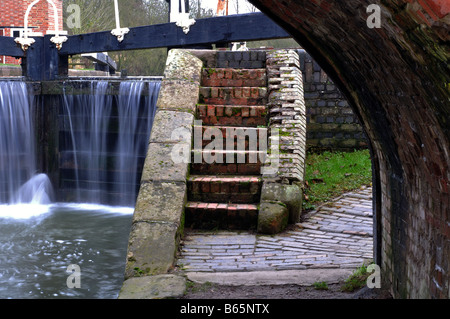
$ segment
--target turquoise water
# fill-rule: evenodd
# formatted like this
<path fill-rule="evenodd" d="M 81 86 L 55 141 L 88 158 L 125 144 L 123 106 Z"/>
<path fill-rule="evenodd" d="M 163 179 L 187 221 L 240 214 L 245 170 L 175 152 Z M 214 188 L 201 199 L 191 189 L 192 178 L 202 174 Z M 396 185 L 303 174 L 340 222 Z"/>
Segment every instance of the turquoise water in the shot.
<path fill-rule="evenodd" d="M 85 204 L 54 204 L 50 205 L 0 205 L 0 299 L 16 299 L 58 298 L 111 299 L 117 298 L 123 279 L 127 247 L 132 217 L 133 209 L 126 207 L 115 207 Z M 79 265 L 80 276 L 74 279 L 75 274 L 67 269 L 72 264 Z M 77 285 L 68 285 L 68 281 Z"/>

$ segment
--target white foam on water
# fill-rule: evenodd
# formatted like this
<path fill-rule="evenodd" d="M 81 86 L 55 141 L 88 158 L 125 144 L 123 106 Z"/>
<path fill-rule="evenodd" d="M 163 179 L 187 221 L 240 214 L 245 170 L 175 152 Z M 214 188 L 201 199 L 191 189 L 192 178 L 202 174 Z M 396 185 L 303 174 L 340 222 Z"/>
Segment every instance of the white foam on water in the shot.
<path fill-rule="evenodd" d="M 16 204 L 14 205 L 0 205 L 0 218 L 6 218 L 20 220 L 30 219 L 31 218 L 41 216 L 45 214 L 50 213 L 51 209 L 51 205 L 31 204 Z"/>
<path fill-rule="evenodd" d="M 134 213 L 134 207 L 118 206 L 111 206 L 98 204 L 86 203 L 57 203 L 53 205 L 53 207 L 66 208 L 66 209 L 86 211 L 107 213 L 116 214 L 122 214 L 126 215 Z"/>
<path fill-rule="evenodd" d="M 59 209 L 66 209 L 70 211 L 83 211 L 87 213 L 96 212 L 107 214 L 114 214 L 129 215 L 134 213 L 134 207 L 110 206 L 97 204 L 83 203 L 56 203 L 47 205 L 31 203 L 26 204 L 0 205 L 0 219 L 25 220 L 39 217 L 43 217 L 47 214 L 49 214 Z"/>

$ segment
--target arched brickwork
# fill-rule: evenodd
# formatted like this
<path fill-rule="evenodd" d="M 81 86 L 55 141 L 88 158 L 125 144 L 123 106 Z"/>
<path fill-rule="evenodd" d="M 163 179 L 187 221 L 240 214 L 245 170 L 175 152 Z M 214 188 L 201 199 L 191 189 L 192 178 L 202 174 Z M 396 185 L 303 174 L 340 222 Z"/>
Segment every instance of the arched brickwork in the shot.
<path fill-rule="evenodd" d="M 25 13 L 28 7 L 35 0 L 2 0 L 0 4 L 0 36 L 14 36 L 11 31 L 12 30 L 23 29 Z M 30 12 L 28 22 L 30 28 L 34 32 L 39 32 L 45 34 L 49 30 L 55 30 L 55 24 L 53 10 L 53 6 L 47 0 L 42 0 L 34 5 Z M 57 7 L 59 23 L 59 30 L 63 31 L 63 4 L 62 0 L 53 0 L 53 2 Z M 13 57 L 4 56 L 0 56 L 0 63 L 16 64 L 20 65 L 20 60 Z"/>
<path fill-rule="evenodd" d="M 375 178 L 376 248 L 375 256 L 382 269 L 382 279 L 390 288 L 395 297 L 414 298 L 449 298 L 450 208 L 450 153 L 449 149 L 450 131 L 450 71 L 448 65 L 450 54 L 449 41 L 450 3 L 445 0 L 349 0 L 343 1 L 321 0 L 250 0 L 254 4 L 295 37 L 333 79 L 344 93 L 362 122 L 370 141 L 373 157 Z M 370 14 L 366 10 L 371 3 L 381 7 L 381 28 L 368 28 L 367 21 Z"/>

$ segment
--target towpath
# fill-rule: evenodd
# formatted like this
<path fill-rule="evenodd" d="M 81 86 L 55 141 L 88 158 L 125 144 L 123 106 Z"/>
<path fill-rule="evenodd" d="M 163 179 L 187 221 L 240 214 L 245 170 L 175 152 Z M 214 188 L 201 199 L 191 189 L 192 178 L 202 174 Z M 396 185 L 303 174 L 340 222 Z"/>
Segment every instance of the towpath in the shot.
<path fill-rule="evenodd" d="M 186 274 L 189 279 L 199 283 L 208 282 L 227 285 L 302 284 L 307 286 L 319 281 L 336 282 L 344 280 L 357 268 L 373 258 L 372 187 L 364 187 L 359 190 L 347 193 L 315 210 L 308 219 L 291 227 L 281 234 L 270 236 L 246 232 L 186 232 L 177 264 Z"/>

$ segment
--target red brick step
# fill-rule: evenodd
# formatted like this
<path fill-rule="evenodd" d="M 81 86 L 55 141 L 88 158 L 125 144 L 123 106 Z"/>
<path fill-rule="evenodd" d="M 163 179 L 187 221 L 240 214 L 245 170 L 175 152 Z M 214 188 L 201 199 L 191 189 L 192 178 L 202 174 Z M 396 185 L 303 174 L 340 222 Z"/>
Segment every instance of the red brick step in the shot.
<path fill-rule="evenodd" d="M 199 104 L 197 107 L 198 118 L 202 120 L 205 125 L 219 125 L 240 126 L 253 127 L 265 125 L 267 124 L 267 111 L 266 106 L 262 105 L 209 105 Z"/>
<path fill-rule="evenodd" d="M 231 202 L 236 203 L 254 203 L 259 202 L 260 192 L 262 181 L 259 176 L 225 176 L 203 175 L 191 175 L 188 179 L 188 200 L 195 201 L 208 202 L 227 203 Z"/>
<path fill-rule="evenodd" d="M 263 142 L 264 147 L 267 148 L 268 129 L 264 127 L 250 127 L 228 126 L 218 126 L 194 125 L 194 132 L 199 135 L 201 130 L 201 144 L 202 148 L 214 142 L 216 138 L 222 137 L 223 143 L 222 147 L 225 151 L 227 148 L 227 139 L 228 143 L 232 143 L 234 150 L 249 150 L 250 145 L 253 150 L 260 150 L 260 140 L 265 138 L 265 145 Z"/>
<path fill-rule="evenodd" d="M 218 150 L 220 151 L 212 150 L 192 150 L 191 172 L 195 174 L 220 175 L 227 174 L 236 175 L 234 174 L 249 175 L 260 175 L 262 163 L 265 158 L 266 152 L 262 151 L 234 151 Z"/>
<path fill-rule="evenodd" d="M 266 73 L 266 69 L 242 69 L 220 68 L 204 68 L 202 71 L 202 78 L 201 85 L 207 87 L 244 87 L 242 86 L 251 87 L 266 87 L 267 83 Z"/>
<path fill-rule="evenodd" d="M 199 100 L 200 104 L 232 105 L 266 105 L 267 89 L 264 87 L 200 87 L 199 94 Z"/>
<path fill-rule="evenodd" d="M 216 228 L 234 230 L 243 229 L 248 230 L 256 227 L 258 212 L 258 206 L 254 204 L 238 204 L 193 202 L 187 202 L 185 209 L 185 227 L 189 228 L 204 229 L 218 229 Z"/>

